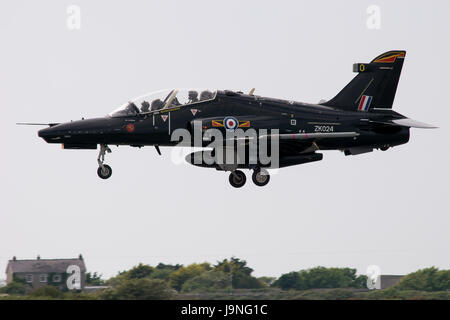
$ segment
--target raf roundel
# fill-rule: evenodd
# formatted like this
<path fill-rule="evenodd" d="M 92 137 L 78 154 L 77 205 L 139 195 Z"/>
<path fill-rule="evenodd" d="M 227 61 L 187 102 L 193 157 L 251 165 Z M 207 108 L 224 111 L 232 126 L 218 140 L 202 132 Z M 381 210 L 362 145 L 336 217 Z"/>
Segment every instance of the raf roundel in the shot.
<path fill-rule="evenodd" d="M 227 130 L 233 131 L 237 128 L 239 123 L 237 119 L 233 117 L 226 117 L 224 120 L 224 125 Z"/>

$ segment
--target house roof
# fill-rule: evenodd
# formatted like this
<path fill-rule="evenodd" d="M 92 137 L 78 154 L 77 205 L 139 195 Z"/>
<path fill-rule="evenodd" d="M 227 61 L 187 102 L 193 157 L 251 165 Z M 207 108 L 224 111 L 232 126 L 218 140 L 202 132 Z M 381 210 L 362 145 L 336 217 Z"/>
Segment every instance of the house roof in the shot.
<path fill-rule="evenodd" d="M 53 272 L 58 273 L 66 273 L 68 266 L 72 265 L 76 265 L 80 267 L 81 272 L 86 272 L 85 264 L 83 259 L 76 258 L 78 259 L 47 259 L 25 260 L 8 260 L 7 271 L 10 267 L 11 273 L 27 273 L 25 272 L 34 273 L 49 273 Z"/>
<path fill-rule="evenodd" d="M 380 279 L 381 289 L 387 288 L 392 286 L 398 283 L 404 276 L 405 275 L 380 275 Z"/>

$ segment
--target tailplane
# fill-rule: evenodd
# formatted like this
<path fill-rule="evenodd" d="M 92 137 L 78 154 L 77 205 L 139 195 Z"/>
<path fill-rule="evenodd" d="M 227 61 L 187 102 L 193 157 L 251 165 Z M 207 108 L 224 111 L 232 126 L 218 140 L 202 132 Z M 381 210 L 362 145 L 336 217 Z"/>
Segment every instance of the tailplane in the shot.
<path fill-rule="evenodd" d="M 406 52 L 407 51 L 389 51 L 378 56 L 369 63 L 355 63 L 353 66 L 353 71 L 359 74 L 333 98 L 329 101 L 322 103 L 322 105 L 339 108 L 344 110 L 353 111 L 367 111 L 374 108 L 391 109 L 392 107 Z"/>

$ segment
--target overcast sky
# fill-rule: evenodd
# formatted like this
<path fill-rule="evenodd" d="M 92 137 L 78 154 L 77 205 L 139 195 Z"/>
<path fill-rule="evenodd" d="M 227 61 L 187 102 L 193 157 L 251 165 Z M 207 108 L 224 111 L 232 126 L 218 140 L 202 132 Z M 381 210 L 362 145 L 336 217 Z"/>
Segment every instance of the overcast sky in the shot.
<path fill-rule="evenodd" d="M 369 265 L 379 265 L 383 274 L 403 274 L 431 266 L 448 269 L 450 265 L 449 129 L 450 105 L 447 94 L 450 86 L 449 1 L 175 1 L 10 1 L 0 2 L 0 96 L 1 100 L 0 217 L 0 273 L 11 258 L 69 258 L 84 254 L 88 269 L 109 276 L 138 264 L 213 262 L 233 255 L 247 260 L 257 276 L 265 275 L 278 276 L 283 273 L 315 266 L 354 267 L 363 274 Z M 281 169 L 266 187 L 258 188 L 249 181 L 242 190 L 231 188 L 226 173 L 171 162 L 171 149 L 162 148 L 162 158 L 151 148 L 113 147 L 106 160 L 115 173 L 106 182 L 97 177 L 97 151 L 62 150 L 60 146 L 47 144 L 36 136 L 38 127 L 15 126 L 16 122 L 58 122 L 105 115 L 129 99 L 144 93 L 174 87 L 206 87 L 247 91 L 254 87 L 259 95 L 316 103 L 321 99 L 330 99 L 351 80 L 353 62 L 368 62 L 376 56 L 391 49 L 406 49 L 407 54 L 394 105 L 395 110 L 414 119 L 440 126 L 434 130 L 412 129 L 410 143 L 389 150 L 348 157 L 337 151 L 324 152 L 324 161 Z M 74 28 L 73 11 L 66 12 L 72 4 L 81 10 L 80 30 Z M 371 4 L 381 9 L 378 21 L 371 10 Z"/>

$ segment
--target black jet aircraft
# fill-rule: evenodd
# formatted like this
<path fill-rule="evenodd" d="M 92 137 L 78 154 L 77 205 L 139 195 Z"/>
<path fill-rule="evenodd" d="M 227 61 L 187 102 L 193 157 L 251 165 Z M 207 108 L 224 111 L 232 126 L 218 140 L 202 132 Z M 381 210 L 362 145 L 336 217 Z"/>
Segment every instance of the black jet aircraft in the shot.
<path fill-rule="evenodd" d="M 248 94 L 226 90 L 222 91 L 196 90 L 185 91 L 176 89 L 138 98 L 125 104 L 120 108 L 104 117 L 61 123 L 50 123 L 49 127 L 39 131 L 38 135 L 49 143 L 62 144 L 64 149 L 96 149 L 100 145 L 100 152 L 98 158 L 98 176 L 103 179 L 109 178 L 112 173 L 111 167 L 103 163 L 106 152 L 111 152 L 109 145 L 127 145 L 135 147 L 154 146 L 160 155 L 160 146 L 177 146 L 179 141 L 171 138 L 173 132 L 177 129 L 184 129 L 192 133 L 196 123 L 201 125 L 201 130 L 216 129 L 228 132 L 240 129 L 255 129 L 259 135 L 257 139 L 262 138 L 261 129 L 266 129 L 265 137 L 278 138 L 279 154 L 278 168 L 322 160 L 321 150 L 341 150 L 346 155 L 357 155 L 378 149 L 384 151 L 392 147 L 407 143 L 410 135 L 410 128 L 433 128 L 433 126 L 410 119 L 392 110 L 393 103 L 406 52 L 402 51 L 389 51 L 378 56 L 369 63 L 355 63 L 352 70 L 358 74 L 331 100 L 313 104 L 271 98 L 255 95 L 253 88 Z M 216 164 L 194 163 L 197 152 L 186 157 L 187 161 L 195 165 L 230 171 L 229 181 L 233 187 L 242 187 L 246 181 L 246 176 L 240 169 L 253 169 L 252 180 L 258 186 L 265 186 L 269 181 L 270 177 L 266 169 L 270 164 L 258 162 L 252 163 L 247 159 L 231 166 Z M 210 141 L 202 137 L 201 146 L 206 147 Z"/>

